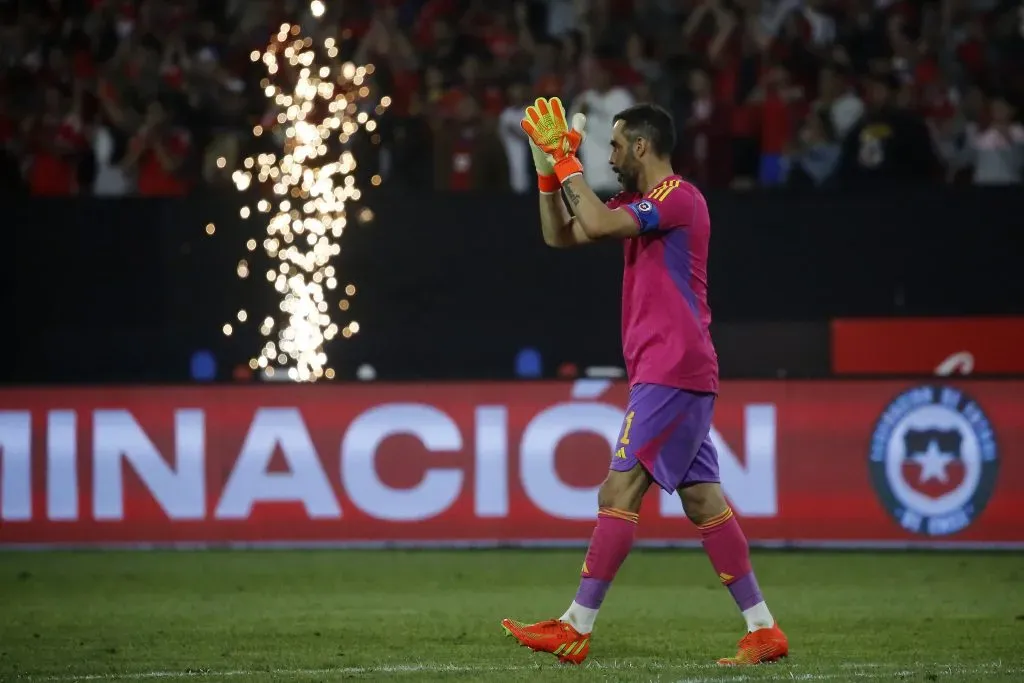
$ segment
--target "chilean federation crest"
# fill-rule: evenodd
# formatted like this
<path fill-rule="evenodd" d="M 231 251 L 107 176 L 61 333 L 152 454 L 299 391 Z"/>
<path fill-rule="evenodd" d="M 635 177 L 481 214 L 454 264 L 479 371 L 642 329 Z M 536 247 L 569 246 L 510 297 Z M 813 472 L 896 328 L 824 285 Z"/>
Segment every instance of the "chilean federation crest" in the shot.
<path fill-rule="evenodd" d="M 995 435 L 989 419 L 973 399 L 959 389 L 943 386 L 923 386 L 904 391 L 890 403 L 878 421 L 872 438 L 869 465 L 872 482 L 880 500 L 897 523 L 912 533 L 928 536 L 950 535 L 967 528 L 982 511 L 994 492 L 998 471 L 998 450 Z"/>

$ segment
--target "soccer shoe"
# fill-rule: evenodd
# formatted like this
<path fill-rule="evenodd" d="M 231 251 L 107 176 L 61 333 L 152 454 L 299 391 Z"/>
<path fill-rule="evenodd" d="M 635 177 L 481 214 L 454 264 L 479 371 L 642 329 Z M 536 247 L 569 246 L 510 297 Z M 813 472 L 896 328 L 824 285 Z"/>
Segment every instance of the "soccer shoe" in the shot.
<path fill-rule="evenodd" d="M 556 655 L 561 663 L 582 664 L 589 652 L 590 634 L 581 634 L 568 623 L 553 619 L 531 624 L 526 624 L 506 618 L 502 620 L 501 625 L 506 635 L 515 638 L 522 646 L 527 647 L 536 652 L 544 652 Z"/>
<path fill-rule="evenodd" d="M 769 628 L 763 628 L 749 633 L 740 640 L 736 656 L 719 659 L 718 664 L 722 666 L 735 666 L 752 665 L 775 662 L 788 656 L 788 640 L 777 624 Z"/>

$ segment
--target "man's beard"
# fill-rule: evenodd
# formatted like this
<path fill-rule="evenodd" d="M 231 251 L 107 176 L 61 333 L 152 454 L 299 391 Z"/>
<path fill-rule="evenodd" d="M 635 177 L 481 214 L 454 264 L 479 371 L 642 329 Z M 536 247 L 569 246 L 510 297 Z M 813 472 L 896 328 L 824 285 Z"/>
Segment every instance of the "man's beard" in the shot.
<path fill-rule="evenodd" d="M 613 168 L 619 183 L 625 192 L 639 192 L 638 175 L 618 168 Z"/>

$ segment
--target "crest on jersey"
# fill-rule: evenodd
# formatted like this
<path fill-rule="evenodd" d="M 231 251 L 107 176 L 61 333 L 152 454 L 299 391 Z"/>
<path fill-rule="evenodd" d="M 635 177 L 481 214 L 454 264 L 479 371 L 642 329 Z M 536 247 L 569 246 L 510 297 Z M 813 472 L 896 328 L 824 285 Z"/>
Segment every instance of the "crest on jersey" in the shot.
<path fill-rule="evenodd" d="M 645 199 L 637 203 L 636 207 L 638 211 L 647 213 L 653 211 L 654 207 L 653 203 Z"/>
<path fill-rule="evenodd" d="M 986 506 L 994 490 L 998 472 L 998 447 L 991 423 L 978 404 L 961 390 L 946 386 L 921 386 L 903 392 L 890 403 L 878 421 L 871 442 L 869 465 L 872 482 L 880 500 L 895 521 L 911 533 L 927 536 L 942 536 L 956 533 L 968 527 Z"/>

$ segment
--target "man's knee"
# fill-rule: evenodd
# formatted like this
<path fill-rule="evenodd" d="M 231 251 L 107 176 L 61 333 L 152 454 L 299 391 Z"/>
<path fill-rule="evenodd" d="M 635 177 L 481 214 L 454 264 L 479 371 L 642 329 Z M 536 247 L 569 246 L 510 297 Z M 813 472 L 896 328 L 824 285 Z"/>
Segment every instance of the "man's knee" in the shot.
<path fill-rule="evenodd" d="M 724 512 L 728 506 L 720 484 L 716 483 L 699 483 L 679 488 L 679 493 L 685 513 L 694 524 L 699 526 L 706 523 Z"/>
<path fill-rule="evenodd" d="M 628 471 L 624 472 L 611 470 L 599 490 L 598 497 L 598 506 L 604 508 L 613 508 L 633 512 L 638 512 L 644 495 L 653 481 L 645 469 L 638 465 Z"/>

